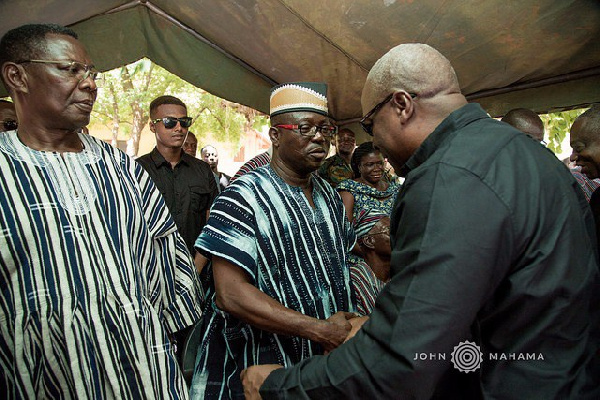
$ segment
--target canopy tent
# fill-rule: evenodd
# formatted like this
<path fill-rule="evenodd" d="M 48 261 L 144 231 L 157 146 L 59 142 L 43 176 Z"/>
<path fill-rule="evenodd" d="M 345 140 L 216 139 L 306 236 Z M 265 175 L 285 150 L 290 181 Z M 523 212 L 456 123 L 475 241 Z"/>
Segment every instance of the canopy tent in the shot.
<path fill-rule="evenodd" d="M 469 100 L 480 102 L 492 116 L 498 116 L 515 107 L 524 107 L 543 112 L 581 107 L 600 100 L 600 2 L 593 0 L 214 0 L 155 0 L 151 1 L 89 0 L 3 0 L 0 4 L 1 25 L 0 34 L 25 23 L 52 22 L 72 27 L 80 36 L 99 70 L 108 70 L 146 57 L 189 82 L 225 99 L 268 112 L 269 89 L 275 84 L 292 81 L 323 81 L 329 84 L 330 112 L 340 123 L 353 122 L 361 116 L 360 94 L 369 69 L 387 50 L 400 43 L 419 42 L 430 44 L 449 58 L 456 70 L 463 91 Z"/>

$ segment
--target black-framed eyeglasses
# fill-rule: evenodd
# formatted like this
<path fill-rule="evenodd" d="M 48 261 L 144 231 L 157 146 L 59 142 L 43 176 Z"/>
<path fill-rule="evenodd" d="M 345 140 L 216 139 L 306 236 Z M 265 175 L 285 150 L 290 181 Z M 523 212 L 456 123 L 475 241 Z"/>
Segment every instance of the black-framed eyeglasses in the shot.
<path fill-rule="evenodd" d="M 302 136 L 309 137 L 315 137 L 318 131 L 323 137 L 329 139 L 333 137 L 338 131 L 338 126 L 328 125 L 319 126 L 307 124 L 294 125 L 288 124 L 279 124 L 274 127 L 282 128 L 299 132 Z"/>
<path fill-rule="evenodd" d="M 384 100 L 379 103 L 360 120 L 359 122 L 364 131 L 373 137 L 373 118 L 376 113 L 386 104 L 394 97 L 394 93 L 390 93 Z M 413 93 L 407 93 L 412 97 L 410 98 L 415 98 L 417 95 Z"/>
<path fill-rule="evenodd" d="M 88 65 L 80 62 L 69 60 L 48 60 L 33 59 L 29 60 L 20 61 L 19 64 L 28 63 L 55 64 L 60 66 L 60 69 L 68 71 L 71 76 L 77 79 L 79 84 L 84 80 L 90 77 L 97 83 L 97 81 L 101 80 L 101 75 L 99 71 L 92 65 Z"/>
<path fill-rule="evenodd" d="M 4 131 L 10 131 L 15 130 L 18 128 L 18 124 L 17 121 L 9 119 L 7 119 L 2 122 L 4 129 Z"/>
<path fill-rule="evenodd" d="M 190 117 L 183 117 L 179 118 L 171 117 L 163 117 L 165 118 L 160 118 L 152 120 L 151 122 L 155 123 L 162 122 L 165 127 L 165 128 L 170 129 L 174 128 L 177 124 L 179 122 L 182 128 L 189 128 L 192 124 L 193 119 Z"/>

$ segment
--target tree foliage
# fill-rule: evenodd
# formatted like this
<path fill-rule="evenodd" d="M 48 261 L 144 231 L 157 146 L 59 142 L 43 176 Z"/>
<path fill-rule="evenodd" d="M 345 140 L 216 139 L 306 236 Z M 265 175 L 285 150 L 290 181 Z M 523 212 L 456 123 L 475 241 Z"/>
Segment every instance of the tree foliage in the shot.
<path fill-rule="evenodd" d="M 548 147 L 556 154 L 562 153 L 565 149 L 562 148 L 562 144 L 568 133 L 572 124 L 576 118 L 587 109 L 576 109 L 572 110 L 540 115 L 544 123 L 547 135 L 548 135 Z"/>
<path fill-rule="evenodd" d="M 253 129 L 258 130 L 268 122 L 267 116 L 251 108 L 224 100 L 192 85 L 147 59 L 143 59 L 129 65 L 106 72 L 98 96 L 92 117 L 92 123 L 102 123 L 111 130 L 113 146 L 120 137 L 128 140 L 127 153 L 133 156 L 137 155 L 142 130 L 149 122 L 149 104 L 155 98 L 162 95 L 172 95 L 181 99 L 187 106 L 189 116 L 193 117 L 194 123 L 190 128 L 196 135 L 200 142 L 209 135 L 219 141 L 239 145 L 245 132 Z"/>
<path fill-rule="evenodd" d="M 118 139 L 128 139 L 127 153 L 133 156 L 138 155 L 139 141 L 142 130 L 149 122 L 149 104 L 156 97 L 168 94 L 178 97 L 186 103 L 189 116 L 193 117 L 194 123 L 190 128 L 196 135 L 200 142 L 204 142 L 210 137 L 216 140 L 238 146 L 246 132 L 253 130 L 260 131 L 268 122 L 268 116 L 249 107 L 224 100 L 192 85 L 147 59 L 142 59 L 129 65 L 104 73 L 104 82 L 99 92 L 92 116 L 92 123 L 102 123 L 112 131 L 112 141 L 115 146 Z M 563 153 L 563 142 L 573 122 L 585 109 L 578 109 L 541 115 L 548 137 L 548 147 L 557 154 Z"/>

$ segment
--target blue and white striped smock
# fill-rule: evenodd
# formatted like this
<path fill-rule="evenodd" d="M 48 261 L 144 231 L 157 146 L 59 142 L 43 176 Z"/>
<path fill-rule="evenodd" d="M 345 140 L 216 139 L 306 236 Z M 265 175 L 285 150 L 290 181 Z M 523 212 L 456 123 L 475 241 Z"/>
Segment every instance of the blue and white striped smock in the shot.
<path fill-rule="evenodd" d="M 196 242 L 196 248 L 207 254 L 219 256 L 243 269 L 257 288 L 287 307 L 316 318 L 326 319 L 336 312 L 353 310 L 353 298 L 346 258 L 356 239 L 353 229 L 347 219 L 341 197 L 320 177 L 312 176 L 314 209 L 310 205 L 301 188 L 288 185 L 268 165 L 244 175 L 232 183 L 216 200 L 211 210 L 208 222 Z M 302 338 L 273 334 L 248 325 L 217 309 L 214 300 L 214 287 L 211 287 L 212 296 L 205 311 L 206 330 L 198 355 L 192 390 L 193 398 L 230 398 L 242 395 L 239 375 L 241 369 L 254 364 L 274 363 L 289 366 L 315 354 L 322 354 L 321 345 Z"/>
<path fill-rule="evenodd" d="M 0 133 L 0 356 L 2 398 L 85 398 L 152 399 L 187 398 L 188 393 L 166 334 L 192 324 L 200 315 L 196 273 L 184 242 L 178 234 L 162 198 L 149 177 L 140 166 L 122 152 L 87 135 L 79 135 L 85 147 L 81 153 L 40 152 L 28 148 L 20 142 L 15 132 Z"/>

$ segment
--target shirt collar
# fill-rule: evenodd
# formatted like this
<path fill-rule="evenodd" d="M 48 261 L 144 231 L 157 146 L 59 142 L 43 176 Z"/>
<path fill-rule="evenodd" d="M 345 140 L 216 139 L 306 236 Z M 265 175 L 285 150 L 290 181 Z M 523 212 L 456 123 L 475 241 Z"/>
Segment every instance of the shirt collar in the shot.
<path fill-rule="evenodd" d="M 157 168 L 162 167 L 160 166 L 165 165 L 171 168 L 171 163 L 166 160 L 158 150 L 156 146 L 150 154 L 150 158 Z M 189 164 L 189 158 L 193 158 L 190 156 L 182 150 L 182 155 L 180 160 L 180 164 L 182 162 L 186 164 Z"/>
<path fill-rule="evenodd" d="M 485 118 L 489 118 L 489 116 L 478 103 L 469 103 L 454 111 L 440 123 L 434 131 L 428 136 L 400 170 L 400 176 L 406 176 L 409 172 L 425 162 L 454 132 L 477 120 Z"/>

